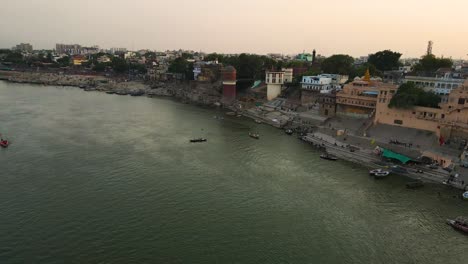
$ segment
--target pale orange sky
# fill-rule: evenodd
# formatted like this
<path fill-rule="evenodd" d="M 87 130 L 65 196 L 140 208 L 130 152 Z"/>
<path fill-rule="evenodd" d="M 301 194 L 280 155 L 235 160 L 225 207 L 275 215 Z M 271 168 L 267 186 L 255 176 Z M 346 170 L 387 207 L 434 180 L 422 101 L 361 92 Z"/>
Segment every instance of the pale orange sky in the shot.
<path fill-rule="evenodd" d="M 132 49 L 148 48 L 157 50 L 176 49 L 189 49 L 209 52 L 232 53 L 248 52 L 253 53 L 278 53 L 289 54 L 316 49 L 319 54 L 328 55 L 341 53 L 359 56 L 386 49 L 402 52 L 404 57 L 418 57 L 424 54 L 429 40 L 434 41 L 434 54 L 457 59 L 468 59 L 468 0 L 269 0 L 172 0 L 168 1 L 156 0 L 2 0 L 0 12 L 0 47 L 8 48 L 20 42 L 30 42 L 36 48 L 54 48 L 56 43 L 76 43 L 86 45 L 98 45 L 104 48 L 121 47 Z"/>

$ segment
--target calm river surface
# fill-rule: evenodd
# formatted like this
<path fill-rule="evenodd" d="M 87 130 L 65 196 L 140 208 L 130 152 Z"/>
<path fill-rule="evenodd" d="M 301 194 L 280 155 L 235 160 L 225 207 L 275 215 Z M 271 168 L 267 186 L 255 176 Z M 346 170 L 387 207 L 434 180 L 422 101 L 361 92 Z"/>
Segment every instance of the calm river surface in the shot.
<path fill-rule="evenodd" d="M 95 92 L 85 92 L 77 88 L 45 86 L 0 82 L 0 132 L 13 142 L 9 149 L 0 149 L 0 263 L 458 263 L 468 263 L 468 238 L 445 224 L 445 218 L 468 214 L 468 203 L 452 197 L 459 192 L 439 186 L 427 186 L 419 190 L 408 190 L 404 187 L 405 179 L 396 176 L 377 181 L 367 175 L 366 169 L 343 161 L 331 162 L 321 160 L 314 149 L 279 130 L 242 118 L 213 119 L 219 112 L 163 99 L 111 95 Z M 187 140 L 196 137 L 207 137 L 208 143 L 190 144 Z M 261 139 L 255 140 L 248 137 L 248 131 L 259 131 Z"/>

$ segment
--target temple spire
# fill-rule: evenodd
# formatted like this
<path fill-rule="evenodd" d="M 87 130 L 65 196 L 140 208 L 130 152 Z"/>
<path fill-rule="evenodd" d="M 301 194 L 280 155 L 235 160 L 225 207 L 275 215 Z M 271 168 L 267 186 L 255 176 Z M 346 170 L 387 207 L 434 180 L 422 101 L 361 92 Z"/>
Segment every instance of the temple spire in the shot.
<path fill-rule="evenodd" d="M 364 76 L 363 80 L 369 82 L 371 81 L 371 77 L 370 75 L 369 68 L 367 68 L 367 69 Z"/>

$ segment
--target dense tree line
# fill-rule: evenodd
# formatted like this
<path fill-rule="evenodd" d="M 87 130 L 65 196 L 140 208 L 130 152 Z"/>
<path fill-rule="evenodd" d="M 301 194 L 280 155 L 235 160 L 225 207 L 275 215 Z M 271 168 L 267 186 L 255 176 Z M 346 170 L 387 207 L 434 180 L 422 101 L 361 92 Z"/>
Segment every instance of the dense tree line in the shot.
<path fill-rule="evenodd" d="M 440 103 L 441 99 L 437 94 L 431 92 L 427 92 L 422 89 L 418 87 L 413 83 L 405 83 L 400 86 L 396 94 L 392 98 L 388 106 L 392 108 L 396 108 L 409 109 L 415 107 L 413 106 L 418 106 L 438 108 L 438 104 Z"/>

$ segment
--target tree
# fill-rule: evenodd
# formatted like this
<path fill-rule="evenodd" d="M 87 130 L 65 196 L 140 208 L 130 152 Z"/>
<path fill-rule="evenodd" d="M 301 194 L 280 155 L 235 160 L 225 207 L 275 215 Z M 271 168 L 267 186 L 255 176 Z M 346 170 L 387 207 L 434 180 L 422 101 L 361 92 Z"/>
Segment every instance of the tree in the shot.
<path fill-rule="evenodd" d="M 68 56 L 64 56 L 64 57 L 57 59 L 57 63 L 62 67 L 66 67 L 70 65 L 70 57 Z"/>
<path fill-rule="evenodd" d="M 445 58 L 438 58 L 435 56 L 431 54 L 422 57 L 418 64 L 415 65 L 414 70 L 416 71 L 429 72 L 433 72 L 440 68 L 447 68 L 452 67 L 453 63 L 451 59 Z"/>
<path fill-rule="evenodd" d="M 335 74 L 350 75 L 351 71 L 352 73 L 354 59 L 351 56 L 347 55 L 340 54 L 336 55 L 332 55 L 332 56 L 325 59 L 322 63 L 322 71 L 326 73 Z"/>
<path fill-rule="evenodd" d="M 368 59 L 368 63 L 373 64 L 378 70 L 383 72 L 384 71 L 391 70 L 400 66 L 400 64 L 399 60 L 402 54 L 397 52 L 394 52 L 390 50 L 383 50 L 385 51 L 380 51 L 374 54 L 371 54 Z"/>
<path fill-rule="evenodd" d="M 350 78 L 351 80 L 355 78 L 356 77 L 360 77 L 364 76 L 365 73 L 368 69 L 369 71 L 371 76 L 380 76 L 383 74 L 379 71 L 378 71 L 374 65 L 369 63 L 365 63 L 363 64 L 353 68 L 352 73 L 351 71 Z"/>
<path fill-rule="evenodd" d="M 111 65 L 114 71 L 118 73 L 123 73 L 127 71 L 128 71 L 129 67 L 125 59 L 118 57 L 113 57 L 111 61 Z"/>
<path fill-rule="evenodd" d="M 434 93 L 425 91 L 421 88 L 417 87 L 414 83 L 405 83 L 400 86 L 396 94 L 392 98 L 389 104 L 389 108 L 397 108 L 410 109 L 416 106 L 422 106 L 427 107 L 438 108 L 438 104 L 439 104 L 441 100 L 440 96 L 439 96 Z"/>
<path fill-rule="evenodd" d="M 172 73 L 185 73 L 188 66 L 188 63 L 185 58 L 179 57 L 174 60 L 173 60 L 169 66 L 168 71 Z"/>

